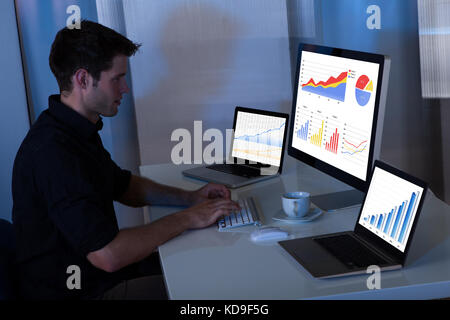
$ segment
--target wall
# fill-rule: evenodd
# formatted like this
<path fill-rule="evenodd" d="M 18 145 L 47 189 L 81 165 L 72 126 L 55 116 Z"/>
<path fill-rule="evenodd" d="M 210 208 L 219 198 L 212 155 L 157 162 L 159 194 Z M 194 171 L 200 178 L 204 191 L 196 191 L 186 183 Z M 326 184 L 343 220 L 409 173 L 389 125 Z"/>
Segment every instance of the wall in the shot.
<path fill-rule="evenodd" d="M 318 0 L 314 2 L 315 7 L 311 16 L 315 18 L 315 33 L 313 37 L 303 35 L 303 26 L 299 21 L 298 6 L 306 1 L 288 1 L 288 17 L 292 49 L 297 48 L 299 42 L 304 42 L 388 55 L 392 59 L 381 153 L 381 159 L 429 182 L 432 190 L 441 198 L 445 197 L 443 172 L 444 165 L 442 156 L 446 145 L 442 143 L 441 114 L 439 104 L 434 101 L 422 99 L 421 92 L 417 1 L 387 0 Z M 373 11 L 367 12 L 368 6 L 376 4 L 380 9 L 380 29 L 368 29 L 367 22 L 372 22 Z M 296 50 L 291 50 L 292 71 L 296 69 L 295 60 Z"/>
<path fill-rule="evenodd" d="M 433 99 L 433 103 L 440 108 L 440 122 L 442 145 L 442 157 L 444 185 L 444 197 L 448 203 L 450 201 L 450 107 L 449 99 L 450 95 L 450 73 L 449 75 L 450 62 L 448 58 L 450 53 L 450 43 L 449 39 L 450 21 L 450 0 L 431 1 L 429 0 L 417 0 L 418 6 L 418 15 L 420 56 L 422 83 L 422 96 Z"/>
<path fill-rule="evenodd" d="M 450 203 L 450 102 L 447 98 L 447 100 L 440 100 L 441 122 L 441 135 L 443 150 L 442 154 L 443 172 L 444 195 L 443 198 L 447 203 Z"/>
<path fill-rule="evenodd" d="M 48 96 L 59 92 L 58 86 L 49 66 L 48 59 L 52 43 L 57 32 L 62 28 L 66 26 L 66 22 L 69 15 L 65 12 L 70 5 L 78 5 L 81 10 L 81 14 L 82 18 L 88 19 L 96 21 L 97 17 L 95 2 L 91 1 L 67 0 L 15 0 L 16 4 L 21 39 L 28 91 L 30 110 L 32 117 L 32 123 L 48 106 Z"/>
<path fill-rule="evenodd" d="M 232 126 L 235 105 L 286 111 L 290 110 L 291 93 L 286 12 L 285 1 L 257 0 L 181 0 L 165 1 L 123 0 L 127 37 L 144 45 L 140 51 L 131 61 L 131 71 L 135 102 L 141 165 L 158 163 L 171 162 L 171 150 L 179 141 L 171 142 L 171 133 L 178 128 L 186 128 L 192 133 L 194 120 L 203 120 L 203 131 L 213 127 L 223 131 Z"/>
<path fill-rule="evenodd" d="M 0 1 L 0 18 L 2 22 L 2 26 L 0 29 L 0 42 L 7 45 L 3 46 L 0 56 L 0 67 L 3 75 L 0 79 L 0 104 L 2 112 L 0 119 L 0 143 L 2 152 L 0 154 L 0 218 L 11 221 L 12 203 L 11 186 L 13 162 L 17 151 L 21 142 L 29 128 L 29 122 L 20 50 L 17 28 L 17 22 L 15 16 L 14 1 Z"/>

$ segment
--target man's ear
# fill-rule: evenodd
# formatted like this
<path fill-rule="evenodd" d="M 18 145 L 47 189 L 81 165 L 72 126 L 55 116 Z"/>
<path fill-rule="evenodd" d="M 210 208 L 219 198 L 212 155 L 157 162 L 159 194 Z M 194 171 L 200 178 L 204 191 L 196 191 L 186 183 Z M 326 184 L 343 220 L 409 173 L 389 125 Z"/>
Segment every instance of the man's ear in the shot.
<path fill-rule="evenodd" d="M 74 75 L 73 80 L 74 80 L 74 84 L 82 89 L 86 89 L 88 87 L 89 81 L 89 74 L 87 70 L 83 69 L 78 69 Z"/>

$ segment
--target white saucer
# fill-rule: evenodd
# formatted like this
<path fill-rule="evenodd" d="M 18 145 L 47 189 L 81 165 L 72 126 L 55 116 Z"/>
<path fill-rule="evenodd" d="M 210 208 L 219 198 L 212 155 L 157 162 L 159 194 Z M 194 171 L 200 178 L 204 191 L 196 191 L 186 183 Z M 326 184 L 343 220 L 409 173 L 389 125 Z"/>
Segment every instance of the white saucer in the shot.
<path fill-rule="evenodd" d="M 291 217 L 286 215 L 282 209 L 273 217 L 274 220 L 291 223 L 303 223 L 312 221 L 319 217 L 323 212 L 322 210 L 316 207 L 312 207 L 306 215 L 302 217 Z"/>

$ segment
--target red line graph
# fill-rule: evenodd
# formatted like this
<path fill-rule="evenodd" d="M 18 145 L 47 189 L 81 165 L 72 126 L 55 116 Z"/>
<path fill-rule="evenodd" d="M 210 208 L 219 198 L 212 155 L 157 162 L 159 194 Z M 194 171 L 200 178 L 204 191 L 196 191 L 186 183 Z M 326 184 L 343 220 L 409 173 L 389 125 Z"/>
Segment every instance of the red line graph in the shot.
<path fill-rule="evenodd" d="M 364 143 L 368 141 L 367 140 L 363 141 L 357 146 L 348 141 L 344 138 L 344 141 L 348 144 L 352 145 L 353 147 L 358 148 Z"/>

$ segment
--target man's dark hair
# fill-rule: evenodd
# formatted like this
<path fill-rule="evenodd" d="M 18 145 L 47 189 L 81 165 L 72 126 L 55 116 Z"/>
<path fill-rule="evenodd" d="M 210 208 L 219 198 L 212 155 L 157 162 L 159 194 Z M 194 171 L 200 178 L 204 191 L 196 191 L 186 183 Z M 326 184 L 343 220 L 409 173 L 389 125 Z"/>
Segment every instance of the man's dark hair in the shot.
<path fill-rule="evenodd" d="M 52 45 L 49 60 L 50 68 L 55 76 L 61 91 L 72 91 L 73 87 L 71 81 L 72 77 L 79 68 L 85 68 L 94 79 L 95 83 L 100 80 L 100 76 L 101 72 L 112 68 L 112 62 L 115 56 L 122 55 L 129 57 L 135 54 L 141 45 L 133 42 L 115 31 L 100 24 L 87 20 L 82 20 L 80 29 L 70 29 L 66 27 L 62 29 L 58 32 Z"/>

